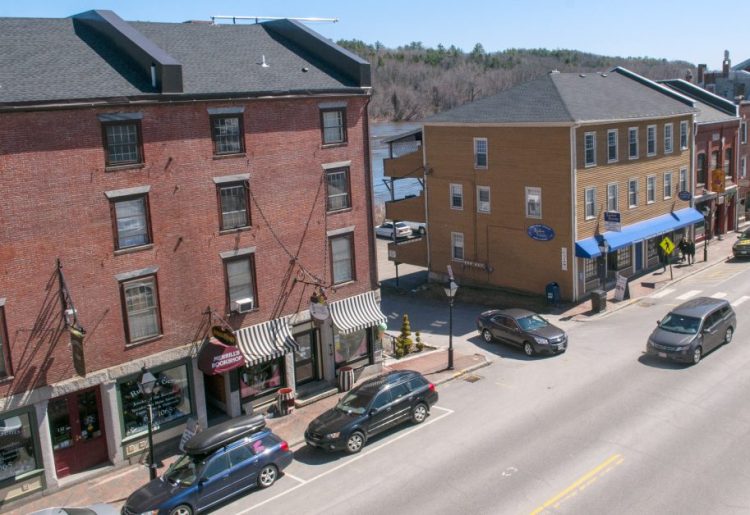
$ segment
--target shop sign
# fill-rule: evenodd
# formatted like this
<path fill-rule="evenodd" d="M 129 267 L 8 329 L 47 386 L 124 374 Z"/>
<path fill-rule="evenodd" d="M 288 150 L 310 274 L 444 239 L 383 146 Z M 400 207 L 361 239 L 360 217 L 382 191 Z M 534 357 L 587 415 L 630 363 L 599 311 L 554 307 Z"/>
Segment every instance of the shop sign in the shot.
<path fill-rule="evenodd" d="M 621 232 L 621 217 L 620 212 L 614 211 L 605 211 L 604 214 L 605 230 L 617 232 Z"/>
<path fill-rule="evenodd" d="M 711 191 L 719 193 L 723 193 L 725 190 L 725 178 L 724 169 L 718 168 L 711 171 Z"/>
<path fill-rule="evenodd" d="M 616 276 L 615 299 L 619 301 L 624 300 L 626 292 L 627 287 L 628 279 L 627 277 L 618 273 Z"/>
<path fill-rule="evenodd" d="M 240 367 L 245 364 L 245 360 L 239 348 L 235 346 L 226 345 L 214 337 L 206 341 L 201 349 L 198 359 L 198 367 L 205 373 L 211 375 L 220 374 Z"/>
<path fill-rule="evenodd" d="M 681 200 L 685 201 L 689 201 L 692 197 L 691 193 L 688 191 L 683 190 L 678 193 L 678 198 Z"/>
<path fill-rule="evenodd" d="M 527 232 L 528 236 L 535 240 L 540 241 L 549 241 L 553 239 L 555 235 L 554 230 L 550 227 L 543 224 L 536 224 L 528 227 Z"/>
<path fill-rule="evenodd" d="M 310 306 L 309 308 L 311 316 L 317 320 L 323 321 L 328 319 L 330 315 L 328 306 L 325 295 L 321 292 L 322 293 L 315 293 L 311 296 L 310 301 Z"/>
<path fill-rule="evenodd" d="M 212 326 L 211 330 L 213 337 L 226 345 L 236 345 L 236 338 L 232 331 L 226 329 L 220 326 Z"/>
<path fill-rule="evenodd" d="M 461 262 L 464 266 L 465 266 L 482 269 L 483 270 L 487 270 L 487 265 L 484 263 L 465 260 Z"/>
<path fill-rule="evenodd" d="M 71 338 L 70 336 L 72 355 L 74 367 L 77 374 L 85 378 L 86 371 L 85 360 L 83 345 L 83 335 L 79 332 L 75 333 L 71 331 Z"/>

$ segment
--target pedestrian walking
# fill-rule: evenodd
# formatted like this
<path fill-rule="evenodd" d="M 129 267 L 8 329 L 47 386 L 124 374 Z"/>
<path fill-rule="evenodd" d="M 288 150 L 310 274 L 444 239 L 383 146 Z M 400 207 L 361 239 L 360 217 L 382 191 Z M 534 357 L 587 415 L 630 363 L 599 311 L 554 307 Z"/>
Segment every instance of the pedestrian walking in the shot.
<path fill-rule="evenodd" d="M 687 256 L 688 251 L 687 250 L 687 240 L 686 238 L 682 238 L 678 244 L 678 248 L 680 253 L 679 261 L 684 262 Z"/>
<path fill-rule="evenodd" d="M 691 265 L 694 263 L 695 257 L 695 244 L 692 240 L 688 239 L 687 242 L 687 250 L 688 264 Z"/>
<path fill-rule="evenodd" d="M 663 248 L 659 244 L 657 247 L 657 252 L 659 260 L 663 268 L 663 272 L 666 272 L 667 257 L 666 253 Z"/>

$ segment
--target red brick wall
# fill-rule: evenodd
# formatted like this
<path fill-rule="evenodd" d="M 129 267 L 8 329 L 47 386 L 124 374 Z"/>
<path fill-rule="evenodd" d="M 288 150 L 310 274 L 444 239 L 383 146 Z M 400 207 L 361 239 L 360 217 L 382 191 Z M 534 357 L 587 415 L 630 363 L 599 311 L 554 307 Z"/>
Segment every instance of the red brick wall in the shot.
<path fill-rule="evenodd" d="M 318 103 L 347 98 L 268 99 L 240 102 L 145 105 L 2 114 L 0 129 L 0 189 L 4 203 L 0 215 L 0 298 L 6 298 L 5 310 L 14 378 L 0 384 L 0 397 L 74 377 L 69 340 L 63 329 L 55 259 L 59 258 L 80 320 L 87 333 L 84 346 L 88 372 L 95 371 L 195 341 L 208 306 L 225 315 L 227 311 L 223 264 L 219 252 L 254 246 L 259 310 L 243 315 L 233 315 L 230 320 L 235 329 L 307 308 L 311 287 L 293 281 L 300 266 L 290 267 L 290 258 L 273 236 L 273 232 L 306 269 L 331 282 L 326 230 L 355 225 L 356 273 L 358 281 L 328 293 L 331 301 L 372 289 L 371 277 L 368 188 L 365 146 L 367 109 L 365 97 L 348 97 L 348 145 L 322 149 Z M 126 347 L 119 287 L 114 275 L 156 265 L 164 337 L 148 343 Z M 152 249 L 114 255 L 110 205 L 104 191 L 150 185 L 149 199 L 154 243 Z M 96 115 L 105 112 L 141 112 L 145 161 L 144 168 L 105 172 L 101 125 Z M 252 229 L 220 235 L 216 191 L 212 176 L 247 174 L 256 204 L 251 204 Z M 246 156 L 214 160 L 207 107 L 244 105 Z M 323 174 L 321 163 L 351 160 L 352 210 L 325 217 L 325 183 L 315 199 Z"/>

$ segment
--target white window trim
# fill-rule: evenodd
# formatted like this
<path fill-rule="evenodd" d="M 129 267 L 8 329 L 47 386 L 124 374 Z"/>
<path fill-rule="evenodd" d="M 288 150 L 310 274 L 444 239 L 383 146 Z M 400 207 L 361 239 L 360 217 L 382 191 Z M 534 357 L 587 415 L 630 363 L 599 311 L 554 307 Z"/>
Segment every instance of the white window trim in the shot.
<path fill-rule="evenodd" d="M 669 154 L 673 153 L 674 144 L 673 139 L 674 141 L 674 132 L 672 123 L 665 123 L 664 126 L 664 153 Z M 669 128 L 670 135 L 668 139 L 667 135 L 667 128 Z M 667 147 L 667 143 L 669 140 L 669 147 Z"/>
<path fill-rule="evenodd" d="M 629 160 L 635 160 L 639 158 L 639 132 L 638 127 L 628 127 L 628 154 Z M 630 151 L 630 138 L 631 132 L 635 132 L 635 151 L 636 149 L 635 155 L 632 155 Z"/>
<path fill-rule="evenodd" d="M 465 260 L 465 242 L 463 233 L 455 232 L 451 232 L 451 261 L 457 261 L 461 262 Z M 457 246 L 456 243 L 456 237 L 460 235 L 461 243 L 461 247 L 464 257 L 460 259 L 455 257 L 454 251 Z"/>
<path fill-rule="evenodd" d="M 663 182 L 663 195 L 664 193 L 663 199 L 665 200 L 673 198 L 673 173 L 670 171 L 664 173 Z M 666 186 L 668 177 L 669 177 L 670 189 L 670 194 L 671 195 L 667 196 L 667 190 Z"/>
<path fill-rule="evenodd" d="M 684 167 L 679 170 L 678 181 L 678 195 L 680 191 L 690 191 L 689 190 L 689 185 L 688 181 L 687 168 Z M 682 187 L 683 181 L 685 185 L 685 189 L 683 190 Z M 683 174 L 684 176 L 684 182 L 683 179 Z"/>
<path fill-rule="evenodd" d="M 657 141 L 658 141 L 657 134 L 657 125 L 647 125 L 647 142 L 646 140 L 647 157 L 656 156 L 658 152 L 658 148 Z M 649 134 L 651 131 L 653 128 L 653 138 L 654 148 L 653 152 L 649 152 Z"/>
<path fill-rule="evenodd" d="M 477 206 L 477 213 L 488 214 L 491 212 L 491 191 L 489 186 L 477 186 L 477 200 L 476 198 Z M 488 196 L 488 201 L 486 202 L 487 206 L 486 210 L 480 209 L 483 203 L 480 199 L 480 191 L 486 191 Z"/>
<path fill-rule="evenodd" d="M 628 182 L 628 206 L 630 210 L 638 206 L 639 183 L 637 178 L 631 178 Z M 630 187 L 632 183 L 635 183 L 635 202 L 631 204 L 631 199 L 630 197 L 631 191 Z"/>
<path fill-rule="evenodd" d="M 525 187 L 525 208 L 526 218 L 538 219 L 542 218 L 542 187 Z M 538 215 L 534 215 L 530 214 L 528 206 L 530 194 L 538 195 L 539 201 L 539 211 Z"/>
<path fill-rule="evenodd" d="M 458 183 L 450 183 L 449 190 L 449 205 L 452 210 L 457 210 L 462 211 L 464 208 L 464 204 L 463 185 Z M 460 192 L 461 206 L 457 207 L 453 205 L 453 196 L 454 186 L 458 188 Z"/>
<path fill-rule="evenodd" d="M 584 195 L 584 216 L 586 220 L 590 220 L 596 218 L 596 187 L 592 187 L 585 188 Z M 588 200 L 588 191 L 593 191 L 593 197 L 592 202 L 593 210 L 593 214 L 589 215 L 587 210 Z"/>
<path fill-rule="evenodd" d="M 596 166 L 596 132 L 584 132 L 584 162 L 585 168 L 593 167 Z M 588 163 L 587 159 L 587 148 L 586 143 L 588 136 L 592 136 L 593 157 L 593 161 Z"/>
<path fill-rule="evenodd" d="M 648 175 L 646 179 L 647 188 L 646 189 L 646 205 L 655 203 L 656 194 L 655 190 L 656 186 L 656 175 Z M 649 200 L 649 185 L 651 184 L 654 186 L 651 190 L 653 194 L 653 199 Z"/>
<path fill-rule="evenodd" d="M 619 138 L 618 129 L 609 129 L 607 132 L 607 157 L 608 163 L 613 163 L 619 161 Z M 610 134 L 614 134 L 615 138 L 614 143 L 615 155 L 614 159 L 610 159 L 610 145 L 609 138 Z"/>
<path fill-rule="evenodd" d="M 479 169 L 484 170 L 488 168 L 489 160 L 489 150 L 487 138 L 473 138 L 473 149 L 474 169 Z M 485 141 L 485 158 L 486 164 L 483 166 L 479 166 L 477 163 L 477 154 L 478 156 L 477 147 L 477 141 Z"/>
<path fill-rule="evenodd" d="M 619 210 L 619 183 L 615 182 L 612 182 L 607 184 L 607 200 L 606 204 L 607 208 L 607 211 L 611 211 L 618 212 Z M 614 205 L 614 209 L 610 209 L 610 186 L 615 186 Z"/>
<path fill-rule="evenodd" d="M 689 145 L 689 129 L 687 121 L 680 121 L 680 146 L 681 150 L 686 150 Z M 683 130 L 685 135 L 685 146 L 682 145 L 682 138 Z"/>

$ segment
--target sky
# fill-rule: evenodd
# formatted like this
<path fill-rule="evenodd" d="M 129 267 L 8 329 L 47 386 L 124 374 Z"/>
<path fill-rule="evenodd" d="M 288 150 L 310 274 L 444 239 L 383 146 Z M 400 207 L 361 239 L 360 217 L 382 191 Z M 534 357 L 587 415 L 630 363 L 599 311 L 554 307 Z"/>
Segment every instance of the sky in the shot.
<path fill-rule="evenodd" d="M 391 48 L 418 41 L 427 47 L 455 45 L 468 53 L 478 42 L 489 52 L 515 48 L 571 49 L 616 57 L 651 57 L 707 64 L 709 69 L 720 69 L 724 50 L 729 50 L 733 65 L 750 57 L 750 39 L 747 32 L 747 13 L 739 8 L 736 14 L 709 2 L 693 0 L 629 0 L 614 2 L 586 0 L 476 0 L 471 4 L 438 0 L 383 0 L 377 3 L 358 0 L 295 0 L 291 1 L 171 0 L 0 0 L 0 17 L 30 17 L 61 18 L 92 9 L 110 9 L 128 21 L 182 22 L 188 20 L 210 20 L 211 16 L 312 17 L 337 18 L 337 22 L 308 23 L 310 27 L 329 39 L 358 39 L 371 44 L 378 41 Z M 713 19 L 715 27 L 710 30 L 706 19 Z"/>

